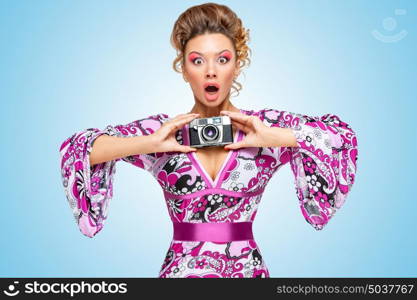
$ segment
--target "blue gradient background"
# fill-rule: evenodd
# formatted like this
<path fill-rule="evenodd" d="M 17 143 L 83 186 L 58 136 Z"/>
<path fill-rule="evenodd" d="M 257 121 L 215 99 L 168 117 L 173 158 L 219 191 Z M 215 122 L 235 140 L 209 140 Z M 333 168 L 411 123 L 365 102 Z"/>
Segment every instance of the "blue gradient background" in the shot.
<path fill-rule="evenodd" d="M 189 6 L 204 2 L 180 1 L 0 1 L 0 35 L 2 154 L 4 166 L 1 183 L 2 197 L 0 272 L 1 277 L 157 277 L 172 236 L 172 227 L 160 187 L 150 174 L 123 162 L 118 163 L 108 221 L 103 230 L 92 239 L 83 236 L 76 226 L 66 199 L 61 181 L 59 147 L 64 140 L 78 130 L 127 123 L 148 115 L 163 112 L 171 116 L 188 111 L 194 103 L 191 90 L 171 67 L 175 52 L 168 42 L 175 19 Z M 247 109 L 274 108 L 312 115 L 337 114 L 356 131 L 359 145 L 358 171 L 355 183 L 344 206 L 322 231 L 315 231 L 304 219 L 299 208 L 289 164 L 275 174 L 265 191 L 254 225 L 254 234 L 272 277 L 415 277 L 417 273 L 416 201 L 415 186 L 416 127 L 413 120 L 416 112 L 416 54 L 417 4 L 413 1 L 358 1 L 221 1 L 236 12 L 251 31 L 252 64 L 239 79 L 244 87 L 239 96 L 231 100 L 237 107 Z M 394 34 L 405 28 L 409 35 L 395 43 L 382 43 L 370 34 L 374 28 L 385 34 Z M 382 21 L 388 17 L 394 17 L 398 26 L 391 32 L 384 31 Z M 396 8 L 406 9 L 406 15 L 394 15 Z"/>

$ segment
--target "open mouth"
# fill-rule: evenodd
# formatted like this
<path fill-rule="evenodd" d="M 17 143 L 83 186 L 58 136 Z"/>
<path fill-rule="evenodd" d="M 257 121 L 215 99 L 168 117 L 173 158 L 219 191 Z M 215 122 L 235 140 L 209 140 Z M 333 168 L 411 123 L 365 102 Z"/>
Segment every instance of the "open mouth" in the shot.
<path fill-rule="evenodd" d="M 219 89 L 219 85 L 215 83 L 207 83 L 206 85 L 205 83 L 205 88 L 204 88 L 206 92 L 211 93 L 216 93 Z"/>
<path fill-rule="evenodd" d="M 219 91 L 220 87 L 219 84 L 218 84 L 214 82 L 207 82 L 204 84 L 205 96 L 206 100 L 209 101 L 215 101 L 218 99 L 219 95 Z"/>
<path fill-rule="evenodd" d="M 210 93 L 211 92 L 217 92 L 218 90 L 218 88 L 216 86 L 210 85 L 206 87 L 205 90 Z"/>

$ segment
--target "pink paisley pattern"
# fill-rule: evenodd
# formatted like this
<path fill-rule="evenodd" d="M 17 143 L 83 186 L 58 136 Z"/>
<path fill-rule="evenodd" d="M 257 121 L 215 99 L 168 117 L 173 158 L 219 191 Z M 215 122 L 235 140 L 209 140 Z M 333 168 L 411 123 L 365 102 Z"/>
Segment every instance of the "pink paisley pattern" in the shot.
<path fill-rule="evenodd" d="M 358 149 L 356 135 L 350 126 L 335 115 L 329 114 L 318 117 L 314 117 L 288 112 L 269 109 L 263 111 L 265 121 L 272 127 L 292 128 L 297 140 L 297 147 L 281 147 L 278 159 L 283 163 L 290 161 L 291 168 L 295 178 L 295 185 L 300 208 L 305 220 L 317 230 L 321 230 L 343 204 L 354 182 L 357 167 Z"/>
<path fill-rule="evenodd" d="M 320 117 L 314 117 L 270 109 L 263 109 L 259 111 L 240 110 L 246 114 L 258 117 L 269 127 L 291 128 L 297 140 L 297 147 L 244 148 L 233 150 L 224 163 L 215 181 L 209 177 L 195 155 L 191 153 L 172 152 L 143 154 L 130 156 L 89 167 L 89 154 L 95 139 L 102 134 L 120 137 L 129 137 L 152 134 L 170 117 L 165 114 L 154 115 L 130 123 L 126 125 L 108 126 L 103 130 L 91 128 L 78 132 L 65 140 L 60 147 L 62 180 L 66 196 L 79 229 L 85 236 L 93 237 L 103 228 L 109 203 L 113 196 L 112 191 L 116 162 L 122 160 L 151 173 L 163 190 L 169 215 L 173 222 L 253 222 L 265 187 L 276 171 L 288 162 L 294 175 L 296 192 L 303 218 L 316 230 L 321 230 L 329 221 L 343 204 L 354 183 L 357 157 L 357 141 L 354 131 L 337 116 L 328 114 Z M 182 241 L 172 239 L 159 273 L 159 278 L 178 278 L 182 277 L 209 278 L 269 277 L 268 269 L 255 240 L 233 241 L 223 243 L 202 241 Z M 176 132 L 176 138 L 180 144 L 189 144 L 185 128 Z M 238 130 L 237 140 L 244 139 L 244 133 Z"/>

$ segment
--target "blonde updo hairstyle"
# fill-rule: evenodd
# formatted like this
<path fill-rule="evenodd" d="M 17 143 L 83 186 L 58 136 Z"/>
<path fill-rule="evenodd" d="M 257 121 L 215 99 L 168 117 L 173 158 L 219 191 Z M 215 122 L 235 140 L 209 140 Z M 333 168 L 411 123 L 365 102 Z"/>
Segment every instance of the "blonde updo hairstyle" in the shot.
<path fill-rule="evenodd" d="M 177 53 L 177 57 L 173 60 L 173 70 L 182 74 L 182 68 L 185 63 L 184 51 L 189 40 L 196 36 L 207 33 L 221 33 L 228 37 L 232 42 L 235 52 L 235 56 L 241 70 L 245 65 L 250 66 L 250 58 L 251 50 L 247 44 L 249 41 L 249 29 L 245 29 L 240 18 L 227 6 L 214 3 L 206 3 L 191 7 L 182 13 L 176 21 L 173 28 L 170 41 Z M 242 89 L 242 85 L 234 79 L 231 87 L 238 93 Z"/>

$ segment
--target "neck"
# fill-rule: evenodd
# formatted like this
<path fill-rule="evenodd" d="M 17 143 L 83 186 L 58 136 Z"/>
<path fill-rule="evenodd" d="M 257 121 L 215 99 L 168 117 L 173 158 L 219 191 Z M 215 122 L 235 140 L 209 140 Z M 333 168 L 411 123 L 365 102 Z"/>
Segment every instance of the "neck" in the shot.
<path fill-rule="evenodd" d="M 195 103 L 193 107 L 189 113 L 200 113 L 199 118 L 204 118 L 216 116 L 220 116 L 220 111 L 224 110 L 228 111 L 239 112 L 241 111 L 233 105 L 230 101 L 229 97 L 227 97 L 224 101 L 217 106 L 212 106 L 214 107 L 204 105 L 204 104 L 199 101 L 195 99 Z"/>

